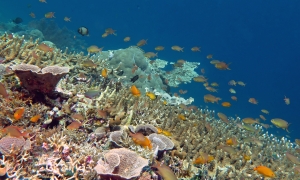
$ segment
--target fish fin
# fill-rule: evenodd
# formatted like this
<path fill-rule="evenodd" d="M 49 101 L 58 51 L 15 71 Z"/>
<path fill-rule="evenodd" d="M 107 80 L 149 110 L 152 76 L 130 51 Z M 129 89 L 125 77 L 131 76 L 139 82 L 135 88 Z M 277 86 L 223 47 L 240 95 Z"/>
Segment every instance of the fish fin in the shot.
<path fill-rule="evenodd" d="M 30 137 L 28 133 L 26 132 L 22 132 L 24 133 L 21 133 L 23 137 L 28 138 Z"/>

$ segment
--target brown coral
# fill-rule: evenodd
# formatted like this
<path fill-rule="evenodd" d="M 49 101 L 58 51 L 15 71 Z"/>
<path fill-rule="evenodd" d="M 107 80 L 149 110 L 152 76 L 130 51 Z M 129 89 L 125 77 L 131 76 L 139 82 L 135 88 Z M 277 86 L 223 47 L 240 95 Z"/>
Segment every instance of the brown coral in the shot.
<path fill-rule="evenodd" d="M 16 74 L 19 78 L 22 84 L 22 86 L 30 92 L 37 91 L 44 93 L 48 93 L 52 92 L 55 88 L 60 79 L 69 72 L 69 68 L 65 67 L 53 66 L 49 66 L 42 69 L 41 70 L 38 66 L 25 64 L 19 64 L 21 65 L 16 65 L 12 67 Z"/>

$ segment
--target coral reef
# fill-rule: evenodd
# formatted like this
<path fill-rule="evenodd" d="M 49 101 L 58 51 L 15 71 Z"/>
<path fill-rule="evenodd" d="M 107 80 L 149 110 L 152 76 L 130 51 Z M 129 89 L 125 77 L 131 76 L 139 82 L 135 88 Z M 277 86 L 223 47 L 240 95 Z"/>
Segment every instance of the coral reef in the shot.
<path fill-rule="evenodd" d="M 275 179 L 299 179 L 299 174 L 293 171 L 297 169 L 299 144 L 292 143 L 285 138 L 279 139 L 268 133 L 260 125 L 252 126 L 251 130 L 238 125 L 243 122 L 238 118 L 227 118 L 225 122 L 217 117 L 214 111 L 187 106 L 192 102 L 192 98 L 187 100 L 170 96 L 163 90 L 165 84 L 157 80 L 155 88 L 147 86 L 153 82 L 147 78 L 140 77 L 135 83 L 130 81 L 134 75 L 143 76 L 150 74 L 153 79 L 161 79 L 165 72 L 160 69 L 167 64 L 162 60 L 152 62 L 143 56 L 142 51 L 135 47 L 98 54 L 93 56 L 73 53 L 63 52 L 56 48 L 52 51 L 40 50 L 38 41 L 25 41 L 23 37 L 13 36 L 12 39 L 0 38 L 0 57 L 6 58 L 2 62 L 6 73 L 1 80 L 0 114 L 0 151 L 2 155 L 0 159 L 1 178 L 14 179 L 87 179 L 154 179 L 170 177 L 178 179 L 261 179 L 265 176 L 256 172 L 255 167 L 263 165 L 272 170 L 275 175 Z M 179 67 L 175 67 L 171 73 L 175 78 L 172 86 L 182 82 L 189 82 L 191 78 L 195 76 L 194 69 L 198 64 L 186 62 Z M 144 83 L 144 91 L 154 93 L 157 97 L 151 98 L 142 93 L 137 97 L 129 90 L 132 84 Z M 51 87 L 42 88 L 36 84 L 43 84 L 47 80 L 39 77 L 46 73 L 50 76 L 59 76 Z M 35 97 L 37 89 L 42 94 L 46 94 L 43 101 Z M 178 80 L 176 76 L 188 71 L 184 81 Z M 54 93 L 47 94 L 50 90 Z M 50 78 L 47 83 L 51 83 Z"/>

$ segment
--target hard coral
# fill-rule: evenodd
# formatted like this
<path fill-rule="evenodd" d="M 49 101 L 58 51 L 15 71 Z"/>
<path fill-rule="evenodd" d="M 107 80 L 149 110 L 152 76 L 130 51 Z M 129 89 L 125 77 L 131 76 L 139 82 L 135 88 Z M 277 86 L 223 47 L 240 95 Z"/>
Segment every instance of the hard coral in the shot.
<path fill-rule="evenodd" d="M 25 144 L 25 139 L 23 138 L 19 138 L 7 136 L 5 137 L 3 137 L 0 141 L 0 152 L 5 155 L 7 155 L 11 154 L 12 151 L 18 151 L 22 149 Z"/>
<path fill-rule="evenodd" d="M 169 150 L 173 149 L 174 145 L 174 144 L 171 139 L 170 139 L 163 135 L 154 133 L 149 135 L 149 139 L 150 139 L 153 145 L 154 149 L 155 149 L 157 145 L 158 149 L 159 150 Z"/>
<path fill-rule="evenodd" d="M 104 156 L 104 160 L 100 159 L 98 162 L 97 166 L 94 168 L 101 177 L 101 179 L 130 179 L 139 176 L 141 172 L 143 167 L 148 165 L 148 160 L 141 157 L 133 151 L 131 151 L 125 148 L 120 148 L 118 149 L 112 149 L 105 153 Z"/>
<path fill-rule="evenodd" d="M 22 86 L 30 92 L 38 91 L 44 93 L 48 93 L 52 92 L 55 88 L 60 79 L 69 72 L 69 68 L 65 67 L 53 66 L 49 66 L 42 69 L 41 70 L 38 66 L 25 64 L 19 64 L 21 65 L 16 65 L 12 67 L 16 74 L 19 78 L 22 84 Z"/>

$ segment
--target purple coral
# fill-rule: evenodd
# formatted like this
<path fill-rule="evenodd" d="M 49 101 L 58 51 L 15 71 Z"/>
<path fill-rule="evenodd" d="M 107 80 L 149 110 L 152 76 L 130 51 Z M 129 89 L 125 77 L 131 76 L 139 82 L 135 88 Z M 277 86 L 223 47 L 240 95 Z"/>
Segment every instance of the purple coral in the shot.
<path fill-rule="evenodd" d="M 10 154 L 12 150 L 17 151 L 18 151 L 23 148 L 23 147 L 25 144 L 25 140 L 24 138 L 20 138 L 7 136 L 5 137 L 3 137 L 0 141 L 0 152 L 5 155 L 9 155 Z"/>
<path fill-rule="evenodd" d="M 160 134 L 159 134 L 154 133 L 149 135 L 149 138 L 151 141 L 154 149 L 158 148 L 158 150 L 169 150 L 173 149 L 174 145 L 174 142 L 173 144 L 172 140 L 165 136 Z"/>
<path fill-rule="evenodd" d="M 125 148 L 121 148 L 117 149 L 112 149 L 107 152 L 104 154 L 104 158 L 99 160 L 97 165 L 94 168 L 96 171 L 101 177 L 101 178 L 108 179 L 130 179 L 139 176 L 142 170 L 142 168 L 148 165 L 148 160 L 141 157 L 133 151 L 131 151 Z"/>
<path fill-rule="evenodd" d="M 19 64 L 21 65 L 16 65 L 12 67 L 12 70 L 14 70 L 16 74 L 19 78 L 22 84 L 22 86 L 30 92 L 34 91 L 38 91 L 44 93 L 48 93 L 52 92 L 55 88 L 60 79 L 69 72 L 69 68 L 65 67 L 53 66 L 49 66 L 42 69 L 41 70 L 38 66 L 25 64 Z"/>

